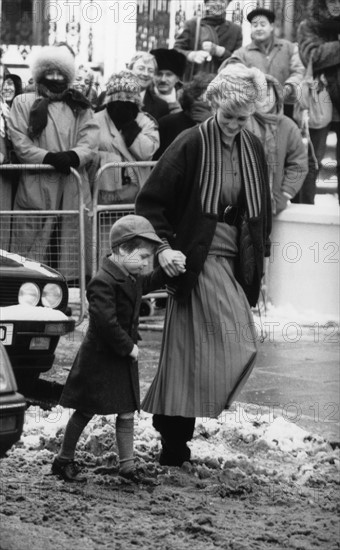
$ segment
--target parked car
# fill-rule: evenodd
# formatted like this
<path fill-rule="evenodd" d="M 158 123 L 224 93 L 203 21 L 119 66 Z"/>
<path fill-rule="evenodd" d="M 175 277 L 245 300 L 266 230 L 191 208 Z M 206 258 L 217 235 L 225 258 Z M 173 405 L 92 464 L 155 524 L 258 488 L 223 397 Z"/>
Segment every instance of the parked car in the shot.
<path fill-rule="evenodd" d="M 65 315 L 68 311 L 68 289 L 66 280 L 59 272 L 43 264 L 0 249 L 0 340 L 4 345 L 10 358 L 20 391 L 24 390 L 36 380 L 41 372 L 47 371 L 52 367 L 58 342 L 61 336 L 74 330 L 75 320 Z"/>
<path fill-rule="evenodd" d="M 22 432 L 26 406 L 26 402 L 23 396 L 17 393 L 17 385 L 10 361 L 6 352 L 4 345 L 0 342 L 0 457 L 3 457 L 13 444 L 19 440 Z"/>

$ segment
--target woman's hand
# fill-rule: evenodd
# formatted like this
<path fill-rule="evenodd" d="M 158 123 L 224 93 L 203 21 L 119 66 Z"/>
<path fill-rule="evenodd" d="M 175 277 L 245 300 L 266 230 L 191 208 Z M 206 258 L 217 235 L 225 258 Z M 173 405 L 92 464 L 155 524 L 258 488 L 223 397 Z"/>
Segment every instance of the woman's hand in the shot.
<path fill-rule="evenodd" d="M 170 249 L 166 249 L 159 253 L 158 258 L 160 264 L 162 268 L 169 277 L 173 277 L 177 276 L 186 271 L 185 265 L 186 261 L 185 255 L 180 251 Z"/>

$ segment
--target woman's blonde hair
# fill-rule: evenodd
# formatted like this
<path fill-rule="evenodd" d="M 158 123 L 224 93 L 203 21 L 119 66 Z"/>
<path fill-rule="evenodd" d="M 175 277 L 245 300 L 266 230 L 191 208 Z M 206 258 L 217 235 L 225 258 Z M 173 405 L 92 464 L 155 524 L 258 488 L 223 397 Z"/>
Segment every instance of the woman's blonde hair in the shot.
<path fill-rule="evenodd" d="M 206 96 L 214 111 L 220 107 L 229 111 L 241 109 L 247 109 L 251 112 L 256 111 L 266 98 L 267 88 L 266 79 L 264 73 L 255 67 L 249 68 L 240 63 L 230 63 L 224 68 L 217 75 L 208 86 Z"/>
<path fill-rule="evenodd" d="M 153 55 L 148 52 L 143 51 L 139 51 L 135 53 L 135 54 L 127 65 L 128 70 L 133 70 L 133 66 L 134 66 L 136 62 L 141 60 L 145 62 L 153 62 L 155 70 L 157 70 L 157 63 L 156 59 Z"/>

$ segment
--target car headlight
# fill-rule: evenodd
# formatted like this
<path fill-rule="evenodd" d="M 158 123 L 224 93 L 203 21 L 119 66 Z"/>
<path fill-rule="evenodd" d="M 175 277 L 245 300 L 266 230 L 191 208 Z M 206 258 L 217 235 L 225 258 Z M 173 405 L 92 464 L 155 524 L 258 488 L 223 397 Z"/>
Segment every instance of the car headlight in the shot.
<path fill-rule="evenodd" d="M 40 298 L 40 289 L 36 284 L 31 282 L 26 283 L 22 284 L 19 290 L 18 300 L 19 304 L 24 305 L 36 306 L 39 302 Z"/>
<path fill-rule="evenodd" d="M 62 300 L 63 296 L 62 288 L 58 284 L 49 283 L 44 286 L 42 293 L 42 297 L 41 299 L 43 306 L 47 307 L 54 308 L 58 307 Z"/>
<path fill-rule="evenodd" d="M 10 385 L 10 381 L 8 378 L 7 374 L 4 369 L 4 365 L 0 362 L 0 392 L 4 392 L 9 391 L 12 389 Z"/>

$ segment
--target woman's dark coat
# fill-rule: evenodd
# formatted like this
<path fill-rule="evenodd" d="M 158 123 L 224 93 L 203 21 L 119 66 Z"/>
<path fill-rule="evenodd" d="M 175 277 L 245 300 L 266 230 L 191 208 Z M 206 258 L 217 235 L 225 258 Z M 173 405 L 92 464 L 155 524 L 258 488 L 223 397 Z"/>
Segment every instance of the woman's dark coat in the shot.
<path fill-rule="evenodd" d="M 199 127 L 194 127 L 181 133 L 169 147 L 158 162 L 136 199 L 136 213 L 145 217 L 151 222 L 160 238 L 166 239 L 172 248 L 180 250 L 186 255 L 186 272 L 171 280 L 171 286 L 175 288 L 175 299 L 185 300 L 195 285 L 209 251 L 217 224 L 217 216 L 203 213 L 199 186 L 202 154 L 202 143 Z M 250 219 L 244 232 L 244 241 L 239 244 L 239 249 L 245 251 L 245 256 L 249 258 L 249 270 L 253 270 L 252 265 L 255 261 L 255 270 L 253 274 L 246 272 L 236 274 L 245 291 L 250 304 L 255 305 L 258 299 L 263 271 L 264 256 L 269 256 L 270 251 L 271 211 L 267 169 L 263 148 L 258 138 L 249 133 L 262 170 L 261 176 L 262 206 L 259 217 Z M 249 281 L 246 286 L 243 281 Z"/>
<path fill-rule="evenodd" d="M 109 259 L 105 258 L 101 267 L 88 286 L 87 295 L 89 303 L 89 326 L 74 362 L 59 403 L 63 406 L 95 414 L 109 414 L 131 412 L 140 408 L 138 365 L 129 355 L 138 339 L 138 320 L 142 295 L 153 289 L 161 288 L 164 283 L 163 271 L 159 267 L 151 274 L 133 279 Z"/>
<path fill-rule="evenodd" d="M 196 125 L 196 123 L 186 112 L 182 111 L 181 112 L 167 115 L 159 120 L 159 125 L 160 147 L 153 156 L 153 160 L 157 160 L 161 157 L 164 152 L 168 147 L 181 132 Z"/>

